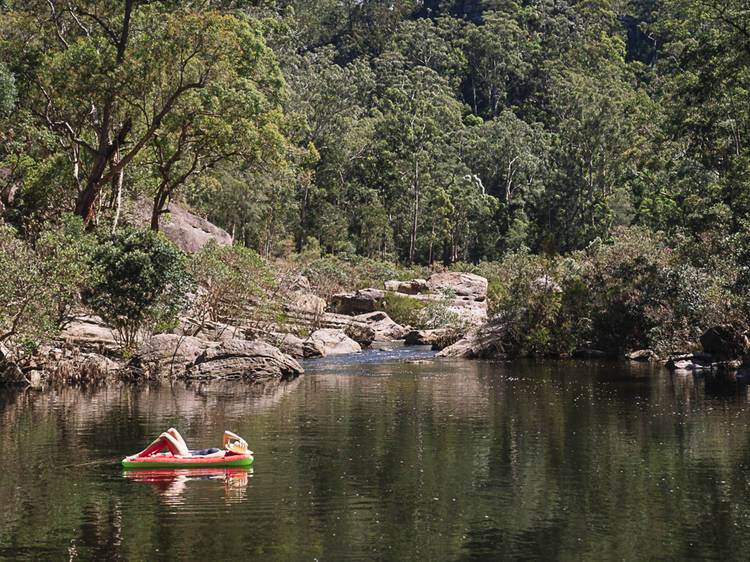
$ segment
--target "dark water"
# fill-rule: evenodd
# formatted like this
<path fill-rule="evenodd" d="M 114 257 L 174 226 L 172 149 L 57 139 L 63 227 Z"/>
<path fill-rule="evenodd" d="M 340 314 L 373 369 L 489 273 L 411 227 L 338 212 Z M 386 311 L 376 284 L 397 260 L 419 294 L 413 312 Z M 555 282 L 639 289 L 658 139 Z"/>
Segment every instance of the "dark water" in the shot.
<path fill-rule="evenodd" d="M 750 550 L 750 448 L 748 394 L 745 385 L 709 386 L 703 380 L 617 365 L 553 362 L 502 364 L 438 361 L 427 352 L 372 351 L 359 356 L 308 363 L 305 377 L 273 388 L 260 388 L 241 382 L 145 387 L 121 386 L 100 390 L 0 391 L 0 559 L 280 559 L 301 560 L 628 559 L 746 559 Z M 216 445 L 225 427 L 247 438 L 256 458 L 253 471 L 123 473 L 118 462 L 170 426 L 178 427 L 194 449 Z"/>

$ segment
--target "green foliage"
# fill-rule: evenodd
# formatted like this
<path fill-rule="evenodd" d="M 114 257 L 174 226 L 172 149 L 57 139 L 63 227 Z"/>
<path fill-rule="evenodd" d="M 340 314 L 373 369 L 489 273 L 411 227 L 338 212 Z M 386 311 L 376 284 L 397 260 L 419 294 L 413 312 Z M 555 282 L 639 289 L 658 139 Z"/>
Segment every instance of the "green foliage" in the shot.
<path fill-rule="evenodd" d="M 0 119 L 9 116 L 15 107 L 17 99 L 17 91 L 15 83 L 15 78 L 4 63 L 0 62 Z"/>
<path fill-rule="evenodd" d="M 384 300 L 381 307 L 394 322 L 403 326 L 411 326 L 415 328 L 423 328 L 422 319 L 426 306 L 425 304 L 415 299 L 389 291 L 386 292 Z"/>
<path fill-rule="evenodd" d="M 7 226 L 0 227 L 0 329 L 0 342 L 9 348 L 15 360 L 24 360 L 42 344 L 58 333 L 60 328 L 69 320 L 72 312 L 80 303 L 80 291 L 91 286 L 98 278 L 96 269 L 91 267 L 89 256 L 95 243 L 93 237 L 83 233 L 81 220 L 66 217 L 57 224 L 49 224 L 35 244 L 18 238 L 16 230 Z"/>
<path fill-rule="evenodd" d="M 254 251 L 240 246 L 220 247 L 212 240 L 190 259 L 188 270 L 199 288 L 193 303 L 192 315 L 199 323 L 193 335 L 197 335 L 203 328 L 207 320 L 237 325 L 240 320 L 245 320 L 261 314 L 271 305 L 269 301 L 275 286 L 274 274 L 269 264 Z"/>
<path fill-rule="evenodd" d="M 387 290 L 383 302 L 379 305 L 379 309 L 384 311 L 398 324 L 418 329 L 453 328 L 461 328 L 462 324 L 459 314 L 449 308 L 450 300 L 456 296 L 448 294 L 437 296 L 436 300 L 419 300 L 393 292 Z"/>
<path fill-rule="evenodd" d="M 584 251 L 567 258 L 531 255 L 526 252 L 508 253 L 499 264 L 482 264 L 482 270 L 489 278 L 488 300 L 490 313 L 507 322 L 517 353 L 567 354 L 582 344 L 592 344 L 613 356 L 631 349 L 650 348 L 663 355 L 687 349 L 695 344 L 704 329 L 730 318 L 730 280 L 719 271 L 709 272 L 682 262 L 662 240 L 644 229 L 615 229 L 609 242 L 597 240 Z"/>
<path fill-rule="evenodd" d="M 499 264 L 481 264 L 488 278 L 488 305 L 490 315 L 499 317 L 509 325 L 510 343 L 517 353 L 531 353 L 552 354 L 569 353 L 590 334 L 587 315 L 588 295 L 587 288 L 581 279 L 581 265 L 573 259 L 533 255 L 525 250 L 506 254 Z"/>
<path fill-rule="evenodd" d="M 328 297 L 338 292 L 368 287 L 382 287 L 386 280 L 400 278 L 404 271 L 392 263 L 357 257 L 352 255 L 340 256 L 333 256 L 329 255 L 301 264 L 303 268 L 303 273 L 308 279 L 314 292 L 324 297 Z"/>
<path fill-rule="evenodd" d="M 162 234 L 143 229 L 128 228 L 105 239 L 95 251 L 93 257 L 94 264 L 102 270 L 102 277 L 92 286 L 92 295 L 88 303 L 115 331 L 121 344 L 126 351 L 132 350 L 143 333 L 158 333 L 174 326 L 179 314 L 189 307 L 188 293 L 193 289 L 193 283 L 185 269 L 185 258 L 175 245 L 167 240 Z"/>
<path fill-rule="evenodd" d="M 512 320 L 518 349 L 546 353 L 589 341 L 610 349 L 647 345 L 666 350 L 684 345 L 720 311 L 741 325 L 749 324 L 747 225 L 750 220 L 750 112 L 746 100 L 750 85 L 750 14 L 740 0 L 496 2 L 300 2 L 109 2 L 51 0 L 47 2 L 7 2 L 0 14 L 0 197 L 3 219 L 34 241 L 60 210 L 71 210 L 91 221 L 99 209 L 117 209 L 120 180 L 125 198 L 149 194 L 154 200 L 153 226 L 169 200 L 182 194 L 193 209 L 230 231 L 235 242 L 256 250 L 263 258 L 286 257 L 295 249 L 317 293 L 326 295 L 405 276 L 395 262 L 428 266 L 488 262 L 494 309 Z M 556 289 L 531 289 L 545 275 Z"/>
<path fill-rule="evenodd" d="M 671 250 L 661 239 L 642 229 L 616 230 L 612 243 L 606 244 L 597 241 L 587 249 L 586 278 L 591 296 L 593 336 L 601 347 L 611 351 L 649 347 L 663 353 L 678 351 L 697 341 L 702 330 L 728 319 L 726 305 L 728 295 L 727 282 L 720 273 L 703 271 L 673 259 Z"/>

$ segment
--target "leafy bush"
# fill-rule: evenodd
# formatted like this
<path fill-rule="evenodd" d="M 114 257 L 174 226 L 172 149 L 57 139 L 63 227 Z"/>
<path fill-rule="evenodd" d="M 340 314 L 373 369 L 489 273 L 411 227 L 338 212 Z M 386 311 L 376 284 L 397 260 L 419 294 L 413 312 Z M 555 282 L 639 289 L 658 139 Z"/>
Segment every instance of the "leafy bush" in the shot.
<path fill-rule="evenodd" d="M 403 326 L 411 326 L 417 328 L 422 328 L 422 318 L 425 308 L 425 304 L 415 299 L 389 291 L 385 293 L 385 299 L 379 307 L 386 312 L 393 321 Z"/>
<path fill-rule="evenodd" d="M 93 294 L 88 304 L 114 329 L 119 342 L 126 351 L 132 350 L 142 333 L 155 333 L 174 327 L 179 314 L 188 308 L 189 303 L 188 294 L 193 288 L 192 280 L 185 270 L 185 258 L 176 246 L 165 238 L 163 234 L 144 229 L 129 228 L 108 237 L 94 252 L 94 263 L 102 270 L 102 276 L 93 287 Z"/>
<path fill-rule="evenodd" d="M 663 355 L 688 349 L 695 344 L 703 330 L 727 317 L 731 298 L 728 288 L 730 281 L 720 272 L 700 269 L 683 262 L 659 236 L 639 228 L 620 228 L 612 231 L 610 241 L 596 240 L 585 250 L 568 257 L 532 255 L 525 251 L 506 254 L 500 264 L 480 264 L 489 281 L 488 302 L 490 313 L 501 317 L 508 326 L 509 344 L 520 353 L 566 354 L 582 344 L 591 344 L 613 356 L 629 349 L 650 348 Z"/>
<path fill-rule="evenodd" d="M 505 344 L 523 354 L 533 353 L 552 354 L 571 352 L 586 334 L 586 289 L 580 278 L 580 266 L 575 260 L 557 257 L 532 255 L 526 249 L 507 253 L 499 264 L 480 264 L 481 270 L 488 279 L 488 307 L 490 316 L 500 316 L 508 325 L 509 341 Z"/>
<path fill-rule="evenodd" d="M 386 280 L 408 277 L 408 273 L 394 264 L 351 255 L 343 256 L 332 256 L 328 255 L 302 264 L 305 276 L 309 279 L 313 292 L 325 298 L 339 292 L 367 287 L 381 288 Z"/>
<path fill-rule="evenodd" d="M 207 320 L 236 324 L 241 318 L 245 318 L 270 306 L 270 298 L 275 287 L 274 272 L 270 266 L 257 252 L 241 246 L 219 247 L 214 241 L 210 241 L 203 249 L 190 260 L 189 271 L 199 288 L 192 311 L 199 324 L 195 334 L 199 333 Z"/>
<path fill-rule="evenodd" d="M 591 295 L 593 336 L 600 346 L 613 353 L 640 347 L 650 347 L 663 354 L 683 350 L 695 342 L 706 328 L 727 318 L 729 296 L 725 281 L 719 273 L 702 270 L 681 261 L 659 236 L 639 228 L 614 230 L 612 243 L 606 244 L 596 241 L 586 251 L 586 277 Z"/>
<path fill-rule="evenodd" d="M 60 329 L 70 318 L 71 312 L 80 302 L 80 288 L 93 284 L 97 272 L 90 267 L 89 258 L 94 242 L 93 237 L 84 233 L 82 221 L 75 217 L 65 217 L 61 222 L 47 225 L 34 245 L 18 238 L 16 230 L 7 226 L 0 227 L 0 329 L 0 341 L 9 349 L 14 360 L 22 361 L 36 351 L 37 347 L 58 333 Z"/>
<path fill-rule="evenodd" d="M 461 318 L 459 314 L 449 308 L 452 295 L 446 293 L 440 300 L 420 301 L 414 298 L 387 291 L 383 302 L 379 308 L 387 313 L 392 320 L 403 326 L 410 326 L 417 329 L 429 329 L 445 327 L 459 327 L 461 323 Z"/>

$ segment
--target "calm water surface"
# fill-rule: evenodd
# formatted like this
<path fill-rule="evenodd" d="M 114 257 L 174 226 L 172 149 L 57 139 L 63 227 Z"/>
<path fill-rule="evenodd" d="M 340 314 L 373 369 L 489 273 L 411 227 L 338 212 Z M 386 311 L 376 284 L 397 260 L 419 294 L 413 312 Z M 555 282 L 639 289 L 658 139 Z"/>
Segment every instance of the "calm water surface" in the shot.
<path fill-rule="evenodd" d="M 45 391 L 0 390 L 0 559 L 243 559 L 340 560 L 364 559 L 429 560 L 502 559 L 746 559 L 750 550 L 750 449 L 748 392 L 745 385 L 718 386 L 663 371 L 587 363 L 539 362 L 498 364 L 435 360 L 428 351 L 379 351 L 307 363 L 304 377 L 269 389 L 238 382 Z M 216 445 L 226 427 L 245 437 L 256 454 L 253 470 L 123 472 L 118 462 L 170 426 L 178 427 L 192 448 Z"/>

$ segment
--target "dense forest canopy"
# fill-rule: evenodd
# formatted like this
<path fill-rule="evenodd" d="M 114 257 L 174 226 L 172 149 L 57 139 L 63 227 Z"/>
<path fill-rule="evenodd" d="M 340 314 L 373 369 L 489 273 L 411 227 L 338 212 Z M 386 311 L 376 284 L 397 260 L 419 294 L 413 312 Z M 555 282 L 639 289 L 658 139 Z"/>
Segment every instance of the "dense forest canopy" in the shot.
<path fill-rule="evenodd" d="M 150 198 L 154 230 L 169 200 L 180 200 L 231 232 L 235 240 L 268 256 L 303 248 L 418 263 L 494 260 L 515 249 L 564 254 L 608 237 L 614 226 L 638 226 L 661 234 L 699 261 L 729 257 L 740 272 L 750 263 L 748 164 L 750 7 L 742 0 L 253 0 L 124 0 L 112 3 L 87 0 L 0 1 L 0 177 L 4 220 L 31 236 L 48 219 L 68 210 L 80 215 L 89 227 L 116 222 L 123 201 Z"/>

